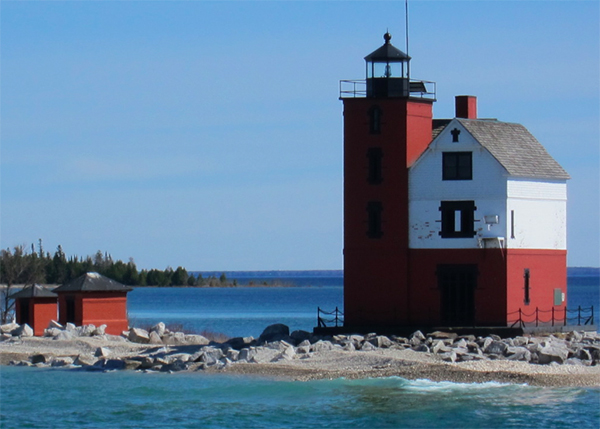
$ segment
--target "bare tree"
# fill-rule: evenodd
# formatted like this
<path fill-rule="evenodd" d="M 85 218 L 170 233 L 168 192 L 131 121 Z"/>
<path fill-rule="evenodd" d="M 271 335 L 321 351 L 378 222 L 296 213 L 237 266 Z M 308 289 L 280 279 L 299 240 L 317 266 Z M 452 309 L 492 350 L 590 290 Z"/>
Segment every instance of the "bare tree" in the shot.
<path fill-rule="evenodd" d="M 8 299 L 15 285 L 24 284 L 30 284 L 40 280 L 42 277 L 42 261 L 35 251 L 27 253 L 25 245 L 14 246 L 12 252 L 10 248 L 0 250 L 0 283 L 4 285 L 1 295 L 0 322 L 3 324 L 7 322 L 14 309 L 14 300 Z"/>

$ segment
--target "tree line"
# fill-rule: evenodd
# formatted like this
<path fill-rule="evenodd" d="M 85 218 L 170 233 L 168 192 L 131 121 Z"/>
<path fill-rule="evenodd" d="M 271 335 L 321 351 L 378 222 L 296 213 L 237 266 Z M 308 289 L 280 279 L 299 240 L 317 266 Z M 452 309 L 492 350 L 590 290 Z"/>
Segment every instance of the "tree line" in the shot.
<path fill-rule="evenodd" d="M 10 286 L 17 284 L 65 284 L 87 272 L 96 272 L 125 285 L 133 286 L 229 286 L 237 282 L 230 283 L 224 273 L 218 278 L 211 276 L 205 279 L 200 275 L 196 276 L 180 266 L 175 269 L 168 267 L 164 269 L 138 270 L 132 258 L 127 262 L 119 260 L 115 261 L 109 253 L 98 251 L 92 256 L 81 257 L 77 256 L 67 257 L 60 244 L 53 254 L 44 250 L 40 239 L 37 250 L 33 244 L 29 247 L 22 245 L 0 250 L 0 284 Z"/>

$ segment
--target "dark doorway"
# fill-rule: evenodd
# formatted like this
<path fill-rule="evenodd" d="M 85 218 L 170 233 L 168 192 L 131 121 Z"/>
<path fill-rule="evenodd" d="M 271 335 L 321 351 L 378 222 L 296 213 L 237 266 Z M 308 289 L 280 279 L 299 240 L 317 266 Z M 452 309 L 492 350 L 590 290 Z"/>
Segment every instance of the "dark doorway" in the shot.
<path fill-rule="evenodd" d="M 66 306 L 66 322 L 69 323 L 75 323 L 75 301 L 74 297 L 69 297 L 69 296 L 65 298 Z"/>
<path fill-rule="evenodd" d="M 441 295 L 441 316 L 442 322 L 448 326 L 466 326 L 475 324 L 475 311 L 474 292 L 477 282 L 477 265 L 439 265 L 437 269 L 438 283 Z"/>
<path fill-rule="evenodd" d="M 30 300 L 28 299 L 20 299 L 19 302 L 19 312 L 20 320 L 16 321 L 20 324 L 25 324 L 25 323 L 31 326 L 30 315 Z"/>

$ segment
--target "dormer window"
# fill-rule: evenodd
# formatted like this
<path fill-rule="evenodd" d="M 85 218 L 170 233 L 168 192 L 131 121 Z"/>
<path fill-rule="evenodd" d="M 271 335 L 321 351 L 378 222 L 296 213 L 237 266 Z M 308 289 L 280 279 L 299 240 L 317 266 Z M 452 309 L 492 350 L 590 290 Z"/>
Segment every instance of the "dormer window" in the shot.
<path fill-rule="evenodd" d="M 443 152 L 443 173 L 442 180 L 472 180 L 472 152 Z"/>

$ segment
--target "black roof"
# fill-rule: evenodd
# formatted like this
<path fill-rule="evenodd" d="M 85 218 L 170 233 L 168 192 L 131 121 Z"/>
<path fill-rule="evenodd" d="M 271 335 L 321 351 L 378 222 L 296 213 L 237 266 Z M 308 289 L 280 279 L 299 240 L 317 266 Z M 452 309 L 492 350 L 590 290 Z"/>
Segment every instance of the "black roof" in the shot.
<path fill-rule="evenodd" d="M 77 291 L 84 292 L 108 291 L 127 292 L 133 289 L 109 278 L 94 272 L 89 272 L 53 290 L 55 292 L 73 292 Z"/>
<path fill-rule="evenodd" d="M 401 62 L 405 61 L 410 60 L 409 56 L 395 47 L 390 43 L 391 36 L 388 32 L 384 36 L 385 42 L 382 46 L 368 55 L 364 58 L 366 61 L 375 62 Z"/>
<path fill-rule="evenodd" d="M 27 286 L 18 292 L 14 293 L 9 296 L 10 299 L 29 298 L 56 298 L 57 296 L 55 293 L 49 290 L 38 284 L 32 284 L 34 285 Z"/>

